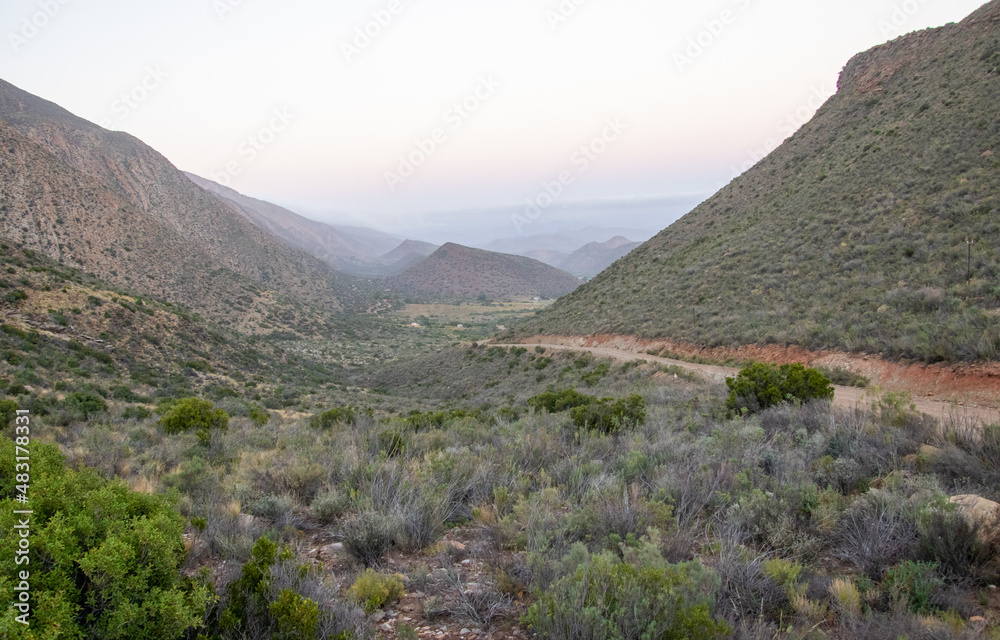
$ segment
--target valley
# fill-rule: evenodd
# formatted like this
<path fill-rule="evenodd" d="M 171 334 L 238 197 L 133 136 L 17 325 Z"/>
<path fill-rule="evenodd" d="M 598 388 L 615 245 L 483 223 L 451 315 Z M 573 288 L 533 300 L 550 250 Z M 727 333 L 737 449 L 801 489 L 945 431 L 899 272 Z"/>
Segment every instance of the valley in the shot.
<path fill-rule="evenodd" d="M 337 172 L 262 157 L 251 193 L 275 193 L 281 176 L 304 193 L 266 201 L 183 170 L 137 137 L 102 127 L 0 79 L 0 557 L 31 554 L 30 575 L 13 562 L 0 563 L 0 637 L 12 640 L 989 640 L 1000 637 L 1000 220 L 1000 0 L 990 1 L 959 22 L 900 36 L 847 61 L 835 94 L 769 155 L 675 222 L 669 209 L 698 195 L 600 197 L 599 191 L 540 208 L 533 236 L 497 224 L 517 210 L 461 182 L 447 211 L 424 212 L 419 194 L 438 182 L 437 162 L 474 186 L 476 163 L 460 160 L 509 100 L 519 104 L 485 165 L 492 171 L 516 149 L 504 146 L 525 113 L 526 86 L 505 80 L 397 187 L 402 193 L 381 215 L 344 205 L 342 217 L 299 214 L 323 184 L 378 199 L 346 164 Z M 557 81 L 562 115 L 533 121 L 531 149 L 514 164 L 548 175 L 560 155 L 545 145 L 584 103 Z M 626 154 L 640 119 L 586 166 L 596 184 L 640 184 L 614 154 Z M 388 109 L 432 89 L 407 87 L 425 52 L 409 51 L 377 93 Z M 377 43 L 370 34 L 351 74 L 377 73 L 414 6 Z M 349 160 L 362 164 L 388 148 L 396 118 L 385 117 Z M 375 221 L 408 219 L 427 223 L 415 233 L 375 229 Z M 212 33 L 241 29 L 250 7 Z M 291 134 L 278 144 L 300 152 L 309 146 Z M 342 125 L 328 117 L 305 138 Z M 457 222 L 485 210 L 482 222 Z"/>

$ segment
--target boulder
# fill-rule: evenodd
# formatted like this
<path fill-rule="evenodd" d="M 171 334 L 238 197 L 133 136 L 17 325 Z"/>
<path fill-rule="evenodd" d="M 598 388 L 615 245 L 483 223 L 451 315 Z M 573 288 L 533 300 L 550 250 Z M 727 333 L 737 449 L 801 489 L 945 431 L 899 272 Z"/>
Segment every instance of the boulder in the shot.
<path fill-rule="evenodd" d="M 951 497 L 950 502 L 958 506 L 961 513 L 963 513 L 971 524 L 992 525 L 1000 516 L 1000 504 L 976 495 L 962 495 Z"/>

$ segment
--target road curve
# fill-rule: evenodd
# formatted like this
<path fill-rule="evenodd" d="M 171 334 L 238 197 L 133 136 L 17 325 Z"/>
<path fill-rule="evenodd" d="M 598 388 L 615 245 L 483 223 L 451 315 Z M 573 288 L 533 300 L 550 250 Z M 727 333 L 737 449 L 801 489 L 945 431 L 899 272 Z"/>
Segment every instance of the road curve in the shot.
<path fill-rule="evenodd" d="M 526 342 L 518 344 L 489 343 L 489 346 L 508 348 L 541 346 L 548 350 L 582 352 L 626 362 L 639 360 L 677 366 L 698 373 L 707 380 L 722 383 L 728 377 L 735 377 L 740 369 L 721 366 L 699 364 L 605 347 L 587 347 L 547 344 L 543 342 Z M 962 423 L 971 422 L 981 424 L 1000 424 L 1000 413 L 997 409 L 986 407 L 955 406 L 950 403 L 914 397 L 913 402 L 918 412 L 937 418 L 945 425 L 955 420 Z M 865 389 L 850 387 L 835 386 L 834 405 L 846 408 L 870 405 L 872 401 Z"/>

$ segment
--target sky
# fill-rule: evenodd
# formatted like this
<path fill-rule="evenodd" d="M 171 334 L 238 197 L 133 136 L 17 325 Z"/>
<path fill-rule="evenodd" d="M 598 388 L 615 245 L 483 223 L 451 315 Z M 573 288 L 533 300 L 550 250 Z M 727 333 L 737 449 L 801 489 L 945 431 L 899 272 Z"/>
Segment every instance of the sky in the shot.
<path fill-rule="evenodd" d="M 484 224 L 519 235 L 558 224 L 629 226 L 658 230 L 751 166 L 804 123 L 835 90 L 839 72 L 853 55 L 910 31 L 959 21 L 981 5 L 982 0 L 720 0 L 695 3 L 663 0 L 173 0 L 164 3 L 127 0 L 4 0 L 0 8 L 0 77 L 102 126 L 136 135 L 181 168 L 318 219 L 398 230 Z"/>

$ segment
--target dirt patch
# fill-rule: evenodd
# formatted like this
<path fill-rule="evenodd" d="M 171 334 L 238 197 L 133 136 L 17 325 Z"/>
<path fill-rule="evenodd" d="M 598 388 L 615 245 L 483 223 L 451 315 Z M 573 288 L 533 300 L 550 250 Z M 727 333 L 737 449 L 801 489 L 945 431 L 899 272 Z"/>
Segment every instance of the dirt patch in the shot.
<path fill-rule="evenodd" d="M 833 351 L 810 351 L 798 346 L 748 345 L 735 348 L 702 348 L 666 340 L 643 340 L 629 336 L 598 335 L 584 337 L 562 336 L 538 336 L 523 341 L 527 343 L 548 343 L 563 346 L 609 348 L 640 354 L 659 353 L 666 350 L 687 358 L 698 358 L 717 363 L 739 363 L 753 361 L 777 364 L 800 363 L 815 367 L 840 368 L 865 376 L 874 384 L 887 391 L 908 391 L 918 397 L 933 398 L 939 401 L 990 406 L 997 406 L 1000 399 L 1000 362 L 940 365 L 888 361 L 878 357 Z"/>

